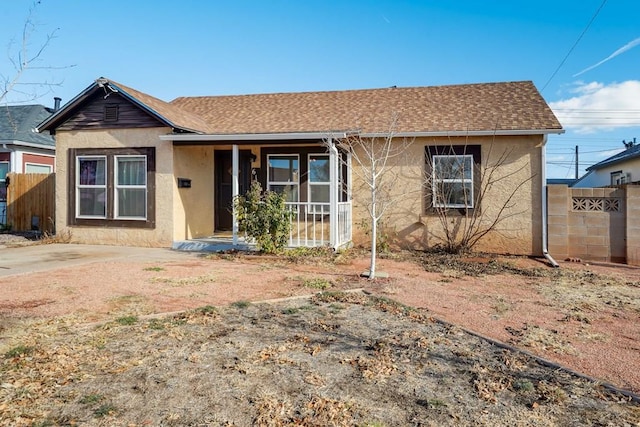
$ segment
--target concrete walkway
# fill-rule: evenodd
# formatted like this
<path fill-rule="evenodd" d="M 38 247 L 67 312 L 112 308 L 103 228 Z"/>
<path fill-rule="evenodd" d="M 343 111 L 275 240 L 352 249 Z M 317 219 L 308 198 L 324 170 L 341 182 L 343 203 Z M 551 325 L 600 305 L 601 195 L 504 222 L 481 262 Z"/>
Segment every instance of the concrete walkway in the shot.
<path fill-rule="evenodd" d="M 115 261 L 141 261 L 145 262 L 164 261 L 177 261 L 189 259 L 200 256 L 201 254 L 176 251 L 166 248 L 150 248 L 96 245 L 66 244 L 41 244 L 18 247 L 8 247 L 0 248 L 0 277 L 43 271 L 86 264 L 94 262 Z"/>

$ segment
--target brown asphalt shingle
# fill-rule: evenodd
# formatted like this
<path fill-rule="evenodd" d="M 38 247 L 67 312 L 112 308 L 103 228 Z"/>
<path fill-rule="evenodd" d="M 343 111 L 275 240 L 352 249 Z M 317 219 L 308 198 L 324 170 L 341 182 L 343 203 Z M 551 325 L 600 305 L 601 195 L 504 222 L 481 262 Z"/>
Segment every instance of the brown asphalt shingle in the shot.
<path fill-rule="evenodd" d="M 392 117 L 397 116 L 396 132 L 494 131 L 523 130 L 561 130 L 561 125 L 531 81 L 441 86 L 317 92 L 264 94 L 232 96 L 182 97 L 171 101 L 170 105 L 177 107 L 184 112 L 189 112 L 205 121 L 208 133 L 235 134 L 297 132 L 316 132 L 358 130 L 365 133 L 388 132 Z"/>
<path fill-rule="evenodd" d="M 109 81 L 112 85 L 126 93 L 158 114 L 163 117 L 176 127 L 189 130 L 206 133 L 214 133 L 213 128 L 204 120 L 191 112 L 185 111 L 178 106 L 171 104 L 149 95 L 109 79 Z"/>

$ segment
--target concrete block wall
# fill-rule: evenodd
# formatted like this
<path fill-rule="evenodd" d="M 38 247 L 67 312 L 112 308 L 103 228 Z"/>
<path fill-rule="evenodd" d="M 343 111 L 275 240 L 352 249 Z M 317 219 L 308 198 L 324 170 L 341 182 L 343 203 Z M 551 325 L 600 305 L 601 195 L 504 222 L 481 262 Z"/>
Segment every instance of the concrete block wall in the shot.
<path fill-rule="evenodd" d="M 640 256 L 640 244 L 637 240 L 640 236 L 640 225 L 636 225 L 633 220 L 640 212 L 640 187 L 629 186 L 625 188 L 569 188 L 565 185 L 552 185 L 547 187 L 548 251 L 554 258 L 561 259 L 572 257 L 595 261 L 604 261 L 638 263 Z"/>
<path fill-rule="evenodd" d="M 627 186 L 626 205 L 627 210 L 626 214 L 626 262 L 631 265 L 636 265 L 640 266 L 640 186 Z"/>

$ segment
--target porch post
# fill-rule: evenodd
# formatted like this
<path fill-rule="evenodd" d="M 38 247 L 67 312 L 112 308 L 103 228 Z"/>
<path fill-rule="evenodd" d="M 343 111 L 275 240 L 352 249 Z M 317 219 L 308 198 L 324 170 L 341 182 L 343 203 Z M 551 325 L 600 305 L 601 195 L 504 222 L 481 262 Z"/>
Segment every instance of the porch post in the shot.
<path fill-rule="evenodd" d="M 239 150 L 238 145 L 234 144 L 232 147 L 232 202 L 233 200 L 232 209 L 232 242 L 234 246 L 238 244 L 238 227 L 237 214 L 235 205 L 235 201 L 239 193 Z"/>
<path fill-rule="evenodd" d="M 336 248 L 338 244 L 338 164 L 339 158 L 337 149 L 334 144 L 331 136 L 328 140 L 330 167 L 330 245 L 334 248 Z"/>

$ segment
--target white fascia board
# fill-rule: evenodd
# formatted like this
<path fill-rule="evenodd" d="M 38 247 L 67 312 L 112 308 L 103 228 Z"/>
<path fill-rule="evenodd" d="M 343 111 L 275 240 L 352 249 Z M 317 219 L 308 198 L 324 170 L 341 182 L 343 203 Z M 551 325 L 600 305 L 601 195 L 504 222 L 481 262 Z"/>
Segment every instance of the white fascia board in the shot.
<path fill-rule="evenodd" d="M 175 134 L 161 135 L 159 139 L 170 141 L 198 141 L 202 142 L 209 141 L 213 142 L 218 141 L 255 141 L 278 140 L 322 140 L 330 138 L 346 138 L 347 132 L 341 131 L 339 132 L 317 132 L 271 133 L 241 134 Z"/>
<path fill-rule="evenodd" d="M 492 130 L 470 131 L 444 131 L 422 132 L 402 132 L 392 133 L 392 136 L 397 137 L 454 137 L 477 136 L 516 136 L 537 135 L 562 134 L 566 131 L 563 129 L 545 129 L 543 130 Z M 379 133 L 364 133 L 358 134 L 362 137 L 373 138 L 389 137 L 389 133 L 381 132 Z"/>
<path fill-rule="evenodd" d="M 55 146 L 43 145 L 39 144 L 20 141 L 12 140 L 0 140 L 0 145 L 9 145 L 25 147 L 40 149 L 46 150 L 55 151 Z"/>

